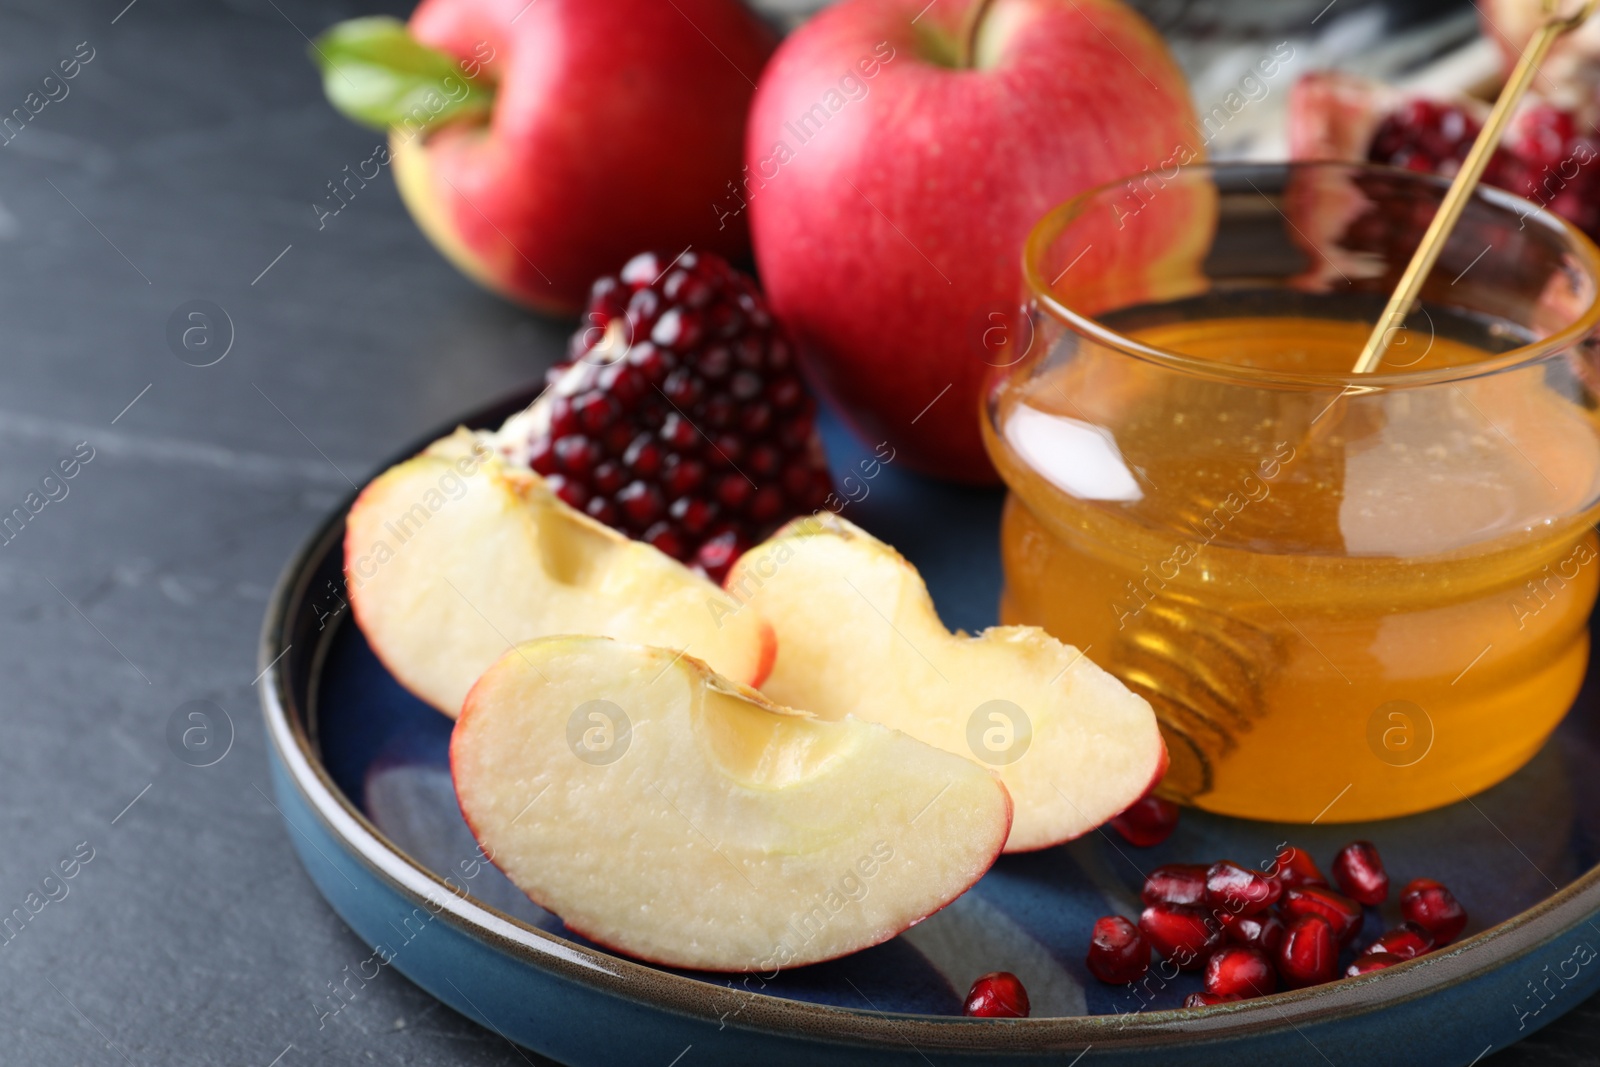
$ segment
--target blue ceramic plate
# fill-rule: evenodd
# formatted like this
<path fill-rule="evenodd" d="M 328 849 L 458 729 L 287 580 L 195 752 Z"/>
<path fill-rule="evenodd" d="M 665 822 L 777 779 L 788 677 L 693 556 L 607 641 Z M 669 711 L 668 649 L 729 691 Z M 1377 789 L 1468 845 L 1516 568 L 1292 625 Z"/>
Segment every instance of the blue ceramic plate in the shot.
<path fill-rule="evenodd" d="M 770 980 L 681 972 L 638 963 L 589 943 L 530 901 L 481 858 L 456 806 L 446 761 L 451 722 L 408 694 L 377 661 L 342 605 L 342 507 L 289 565 L 270 605 L 262 638 L 263 698 L 278 799 L 307 872 L 340 915 L 374 950 L 372 966 L 391 966 L 449 1005 L 513 1041 L 571 1065 L 670 1064 L 692 1046 L 694 1063 L 818 1064 L 1070 1063 L 1087 1049 L 1090 1063 L 1184 1064 L 1253 1062 L 1463 1064 L 1541 1028 L 1600 987 L 1600 732 L 1594 676 L 1556 738 L 1521 773 L 1486 793 L 1439 811 L 1384 823 L 1311 827 L 1251 822 L 1188 812 L 1168 843 L 1141 851 L 1106 833 L 1035 854 L 1004 858 L 957 903 L 891 941 L 842 960 L 785 972 Z M 1177 1008 L 1199 979 L 1153 968 L 1143 993 L 1094 981 L 1083 964 L 1091 924 L 1101 914 L 1136 915 L 1143 872 L 1165 862 L 1231 857 L 1250 865 L 1270 860 L 1281 842 L 1297 843 L 1323 862 L 1356 837 L 1378 843 L 1396 885 L 1422 874 L 1448 883 L 1472 914 L 1468 935 L 1447 950 L 1363 978 L 1211 1009 Z M 1000 581 L 997 540 L 1000 493 L 933 484 L 889 467 L 867 480 L 858 465 L 869 453 L 833 426 L 825 428 L 835 472 L 851 501 L 844 514 L 895 545 L 920 567 L 949 626 L 978 629 L 993 622 Z M 1034 1016 L 1026 1020 L 966 1020 L 959 1013 L 971 980 L 992 969 L 1015 971 L 1030 991 Z M 494 426 L 529 397 L 517 397 L 464 419 L 471 426 Z M 1367 919 L 1366 939 L 1399 920 L 1393 902 Z"/>

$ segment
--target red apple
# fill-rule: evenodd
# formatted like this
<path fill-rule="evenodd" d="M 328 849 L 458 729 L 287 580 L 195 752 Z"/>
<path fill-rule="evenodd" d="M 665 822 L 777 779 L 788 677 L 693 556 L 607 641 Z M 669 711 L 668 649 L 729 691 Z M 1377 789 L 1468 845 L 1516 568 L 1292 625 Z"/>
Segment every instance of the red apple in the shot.
<path fill-rule="evenodd" d="M 1150 25 L 1117 0 L 844 0 L 799 29 L 781 45 L 755 97 L 747 139 L 744 188 L 758 265 L 775 310 L 795 330 L 814 376 L 868 440 L 889 440 L 913 468 L 970 482 L 993 480 L 979 433 L 978 398 L 989 366 L 1015 358 L 995 350 L 1021 299 L 1020 250 L 1028 230 L 1047 210 L 1081 191 L 1125 176 L 1202 158 L 1204 137 L 1196 129 L 1183 75 Z"/>
<path fill-rule="evenodd" d="M 676 252 L 690 245 L 738 259 L 747 252 L 748 236 L 742 220 L 719 214 L 715 204 L 740 173 L 743 131 L 754 84 L 774 44 L 772 33 L 736 0 L 423 0 L 409 21 L 410 42 L 392 20 L 355 20 L 323 35 L 316 50 L 330 98 L 353 118 L 391 127 L 390 155 L 401 194 L 422 229 L 459 268 L 494 291 L 543 311 L 575 315 L 583 305 L 590 283 L 644 247 Z M 487 105 L 457 112 L 455 91 L 465 84 Z M 411 96 L 392 88 L 383 108 L 364 107 L 374 93 L 395 85 L 409 86 Z M 430 103 L 425 102 L 428 78 L 437 90 Z"/>

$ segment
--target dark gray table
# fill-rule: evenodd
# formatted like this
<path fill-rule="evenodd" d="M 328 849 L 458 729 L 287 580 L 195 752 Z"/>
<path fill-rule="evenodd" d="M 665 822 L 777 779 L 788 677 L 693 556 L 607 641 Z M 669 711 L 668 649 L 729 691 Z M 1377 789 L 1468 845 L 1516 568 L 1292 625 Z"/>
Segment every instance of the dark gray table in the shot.
<path fill-rule="evenodd" d="M 387 179 L 373 183 L 319 231 L 313 205 L 344 166 L 368 158 L 378 137 L 343 122 L 322 100 L 303 36 L 362 10 L 282 0 L 7 2 L 0 14 L 0 116 L 22 106 L 61 59 L 93 52 L 67 90 L 0 146 L 0 512 L 47 501 L 0 551 L 0 641 L 5 729 L 0 758 L 0 916 L 23 909 L 0 933 L 0 1064 L 113 1065 L 378 1063 L 500 1065 L 535 1061 L 439 1005 L 388 969 L 321 1027 L 317 1005 L 369 951 L 346 930 L 302 873 L 269 798 L 254 684 L 256 633 L 271 583 L 289 553 L 339 497 L 418 431 L 538 374 L 557 352 L 565 330 L 510 308 L 458 277 L 416 233 Z M 202 369 L 176 359 L 165 336 L 174 309 L 200 298 L 225 308 L 235 336 L 225 359 Z M 209 768 L 180 763 L 167 740 L 174 714 L 195 699 L 220 704 L 232 722 L 232 748 Z M 1600 1008 L 1594 1001 L 1493 1063 L 1595 1062 Z M 94 455 L 68 482 L 40 480 L 83 441 Z M 53 875 L 74 853 L 93 856 L 65 881 Z"/>

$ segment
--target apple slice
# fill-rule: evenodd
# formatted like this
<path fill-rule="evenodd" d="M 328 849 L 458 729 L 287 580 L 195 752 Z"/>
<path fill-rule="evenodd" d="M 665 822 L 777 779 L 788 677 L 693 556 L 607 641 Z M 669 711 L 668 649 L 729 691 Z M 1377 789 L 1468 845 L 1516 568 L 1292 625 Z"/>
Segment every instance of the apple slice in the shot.
<path fill-rule="evenodd" d="M 1011 801 L 997 778 L 981 767 L 877 724 L 854 720 L 831 722 L 769 703 L 759 693 L 720 677 L 690 655 L 594 637 L 554 637 L 523 644 L 499 659 L 473 687 L 452 735 L 451 764 L 460 808 L 485 852 L 530 898 L 594 941 L 658 964 L 714 971 L 766 971 L 834 958 L 882 942 L 949 903 L 980 878 L 1000 852 L 1010 825 Z"/>
<path fill-rule="evenodd" d="M 453 718 L 477 676 L 515 643 L 553 634 L 586 633 L 686 650 L 732 678 L 759 684 L 774 655 L 772 630 L 753 612 L 722 618 L 734 605 L 717 586 L 647 544 L 634 541 L 565 505 L 534 472 L 503 462 L 484 438 L 463 429 L 380 475 L 359 496 L 346 519 L 345 570 L 352 611 L 377 656 L 407 689 Z"/>
<path fill-rule="evenodd" d="M 853 716 L 886 724 L 946 751 L 978 759 L 995 768 L 1013 797 L 1016 813 L 1005 851 L 1026 851 L 1064 842 L 1103 824 L 1144 794 L 1166 770 L 1166 751 L 1151 706 L 1076 650 L 1034 627 L 996 627 L 975 637 L 945 629 L 918 572 L 894 550 L 844 519 L 825 514 L 793 521 L 737 561 L 725 585 L 744 611 L 758 611 L 777 631 L 777 657 L 763 690 L 770 698 L 835 720 Z"/>

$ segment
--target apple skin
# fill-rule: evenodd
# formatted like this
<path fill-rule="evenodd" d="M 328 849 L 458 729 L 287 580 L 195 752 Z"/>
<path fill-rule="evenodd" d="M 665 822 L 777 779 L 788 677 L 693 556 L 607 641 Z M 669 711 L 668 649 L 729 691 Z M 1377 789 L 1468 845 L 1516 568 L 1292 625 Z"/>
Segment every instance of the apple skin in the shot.
<path fill-rule="evenodd" d="M 774 309 L 797 334 L 811 375 L 867 440 L 889 440 L 914 469 L 967 482 L 995 480 L 979 434 L 979 395 L 990 367 L 1016 358 L 994 348 L 1022 301 L 1021 248 L 1028 231 L 1050 208 L 1091 187 L 1171 164 L 1180 145 L 1189 162 L 1204 158 L 1184 77 L 1155 30 L 1119 0 L 992 0 L 976 36 L 976 69 L 959 70 L 934 56 L 954 53 L 972 0 L 842 0 L 799 29 L 780 46 L 757 91 L 746 142 L 748 206 L 757 263 Z M 843 102 L 832 114 L 803 143 L 796 133 L 802 115 Z"/>
<path fill-rule="evenodd" d="M 465 61 L 492 54 L 481 76 L 498 85 L 489 126 L 450 125 L 408 142 L 397 136 L 390 145 L 401 195 L 424 233 L 465 273 L 506 297 L 547 313 L 571 315 L 583 309 L 591 282 L 645 248 L 676 252 L 691 244 L 739 261 L 749 252 L 744 219 L 726 217 L 717 208 L 740 173 L 744 125 L 755 82 L 774 45 L 773 33 L 736 0 L 436 0 L 423 0 L 408 24 L 417 41 Z"/>

